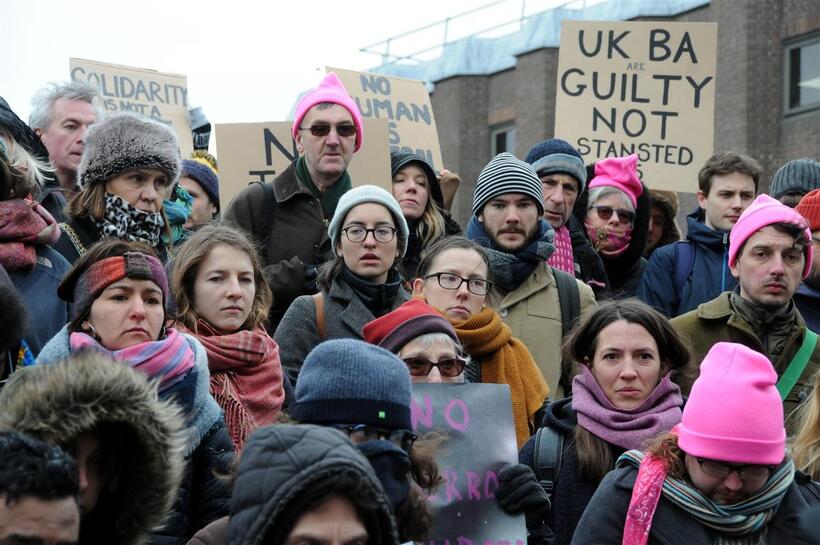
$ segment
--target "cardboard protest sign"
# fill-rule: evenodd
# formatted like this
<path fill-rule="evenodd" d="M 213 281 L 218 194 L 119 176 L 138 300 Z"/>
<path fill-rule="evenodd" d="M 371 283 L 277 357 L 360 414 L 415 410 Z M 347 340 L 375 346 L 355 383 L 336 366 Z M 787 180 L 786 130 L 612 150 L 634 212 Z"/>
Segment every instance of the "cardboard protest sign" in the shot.
<path fill-rule="evenodd" d="M 504 465 L 517 462 L 517 447 L 509 387 L 497 384 L 436 384 L 414 383 L 411 411 L 413 429 L 420 441 L 435 441 L 437 445 L 435 457 L 441 474 L 445 481 L 428 499 L 433 509 L 434 527 L 428 545 L 526 545 L 526 530 L 523 516 L 510 516 L 499 508 L 495 495 L 498 485 L 497 474 Z"/>
<path fill-rule="evenodd" d="M 586 163 L 610 156 L 638 155 L 641 179 L 651 188 L 693 192 L 697 191 L 697 172 L 713 152 L 717 25 L 712 23 L 625 22 L 564 21 L 562 25 L 557 83 L 555 135 L 570 142 L 582 155 Z"/>
<path fill-rule="evenodd" d="M 378 118 L 388 120 L 390 151 L 400 150 L 416 152 L 426 158 L 436 172 L 443 168 L 440 146 L 430 97 L 424 82 L 363 72 L 358 72 L 328 67 L 327 72 L 335 72 L 357 104 L 364 118 Z"/>
<path fill-rule="evenodd" d="M 182 156 L 187 158 L 193 150 L 193 139 L 187 115 L 188 105 L 186 76 L 75 58 L 69 58 L 71 80 L 83 82 L 99 90 L 102 96 L 104 108 L 108 111 L 131 111 L 155 118 L 168 124 L 173 128 L 179 139 Z"/>
<path fill-rule="evenodd" d="M 299 154 L 291 133 L 292 121 L 281 122 L 217 124 L 215 128 L 216 144 L 219 163 L 220 199 L 222 210 L 226 207 L 232 198 L 249 184 L 255 181 L 271 181 L 286 168 Z M 378 185 L 392 192 L 387 122 L 379 119 L 364 120 L 364 140 L 361 148 L 353 157 L 348 168 L 353 186 L 369 184 Z"/>

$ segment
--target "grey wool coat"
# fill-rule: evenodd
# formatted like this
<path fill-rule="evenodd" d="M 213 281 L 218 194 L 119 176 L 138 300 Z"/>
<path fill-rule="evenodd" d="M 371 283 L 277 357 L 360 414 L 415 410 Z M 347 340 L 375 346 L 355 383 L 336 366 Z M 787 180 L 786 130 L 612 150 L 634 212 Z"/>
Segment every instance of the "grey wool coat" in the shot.
<path fill-rule="evenodd" d="M 320 338 L 317 323 L 316 307 L 312 296 L 300 296 L 291 304 L 275 332 L 274 339 L 279 346 L 279 353 L 281 362 L 295 387 L 301 366 L 309 352 L 323 340 L 344 338 L 363 339 L 362 328 L 369 322 L 376 318 L 356 294 L 352 287 L 341 278 L 337 277 L 332 283 L 330 289 L 321 292 L 324 302 L 325 328 L 325 338 Z M 404 288 L 399 288 L 391 310 L 396 308 L 409 299 L 410 295 Z"/>

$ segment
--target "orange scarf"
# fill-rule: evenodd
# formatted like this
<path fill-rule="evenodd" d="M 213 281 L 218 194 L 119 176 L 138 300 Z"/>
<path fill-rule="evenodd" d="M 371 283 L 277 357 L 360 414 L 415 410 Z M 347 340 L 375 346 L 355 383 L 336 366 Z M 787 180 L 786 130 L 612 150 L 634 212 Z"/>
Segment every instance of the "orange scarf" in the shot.
<path fill-rule="evenodd" d="M 513 337 L 509 327 L 494 310 L 484 307 L 480 312 L 463 321 L 451 321 L 466 352 L 472 357 L 481 360 L 481 379 L 483 383 L 509 384 L 517 439 L 519 449 L 530 438 L 534 415 L 542 406 L 549 392 L 548 386 L 534 359 L 524 343 Z"/>

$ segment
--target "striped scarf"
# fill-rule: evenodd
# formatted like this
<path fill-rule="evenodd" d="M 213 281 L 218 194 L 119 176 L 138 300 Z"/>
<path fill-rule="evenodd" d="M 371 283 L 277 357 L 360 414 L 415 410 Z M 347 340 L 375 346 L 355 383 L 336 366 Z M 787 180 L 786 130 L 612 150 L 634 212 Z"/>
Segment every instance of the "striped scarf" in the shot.
<path fill-rule="evenodd" d="M 167 390 L 181 382 L 194 368 L 194 353 L 186 338 L 174 329 L 168 329 L 166 337 L 162 340 L 145 342 L 119 350 L 109 350 L 104 347 L 96 340 L 87 334 L 79 332 L 71 333 L 69 339 L 71 352 L 82 350 L 94 350 L 102 353 L 115 360 L 125 362 L 137 371 L 142 373 L 150 378 L 159 380 L 159 393 L 162 394 Z"/>
<path fill-rule="evenodd" d="M 616 463 L 617 468 L 631 465 L 639 469 L 628 511 L 624 530 L 623 545 L 646 545 L 653 516 L 661 495 L 700 523 L 722 534 L 733 536 L 742 536 L 759 532 L 769 523 L 794 480 L 795 467 L 790 459 L 776 468 L 765 485 L 752 496 L 738 503 L 730 505 L 718 505 L 687 482 L 668 476 L 660 459 L 633 449 L 623 454 Z"/>

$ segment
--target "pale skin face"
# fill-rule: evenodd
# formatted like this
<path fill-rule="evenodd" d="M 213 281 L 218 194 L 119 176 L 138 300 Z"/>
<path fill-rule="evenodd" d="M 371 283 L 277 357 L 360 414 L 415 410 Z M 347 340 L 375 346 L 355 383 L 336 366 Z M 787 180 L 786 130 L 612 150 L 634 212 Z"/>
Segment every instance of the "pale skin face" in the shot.
<path fill-rule="evenodd" d="M 184 226 L 187 229 L 194 229 L 202 225 L 209 223 L 217 213 L 217 208 L 210 200 L 209 196 L 202 188 L 198 182 L 188 177 L 181 177 L 179 183 L 191 196 L 193 200 L 191 212 Z"/>
<path fill-rule="evenodd" d="M 194 309 L 197 315 L 218 330 L 227 333 L 235 332 L 245 323 L 252 310 L 256 287 L 253 268 L 251 260 L 245 252 L 220 244 L 212 249 L 200 266 L 194 282 Z"/>
<path fill-rule="evenodd" d="M 416 220 L 422 217 L 429 198 L 429 189 L 427 177 L 423 170 L 418 166 L 414 164 L 409 164 L 396 173 L 392 181 L 392 189 L 393 195 L 400 205 L 403 215 L 410 220 Z"/>
<path fill-rule="evenodd" d="M 82 434 L 75 440 L 73 452 L 79 476 L 79 496 L 78 501 L 81 512 L 85 514 L 93 510 L 97 504 L 104 484 L 103 455 L 100 443 L 96 435 L 90 431 Z"/>
<path fill-rule="evenodd" d="M 0 500 L 0 545 L 76 545 L 79 535 L 80 515 L 76 500 L 72 497 L 53 500 L 44 500 L 31 496 L 20 497 L 9 506 L 6 502 L 6 495 L 1 495 Z"/>
<path fill-rule="evenodd" d="M 51 124 L 45 130 L 36 128 L 35 132 L 39 135 L 49 154 L 49 158 L 56 168 L 61 181 L 61 185 L 73 191 L 75 182 L 74 177 L 84 149 L 86 134 L 90 126 L 97 121 L 92 105 L 86 101 L 61 98 L 55 101 L 53 105 L 53 116 Z M 71 184 L 67 185 L 62 183 L 63 179 Z"/>
<path fill-rule="evenodd" d="M 685 454 L 685 464 L 689 478 L 696 488 L 718 504 L 727 505 L 739 503 L 761 489 L 766 482 L 765 478 L 757 481 L 751 480 L 742 480 L 737 471 L 733 471 L 724 478 L 717 478 L 707 474 L 702 470 L 696 458 L 687 454 Z"/>
<path fill-rule="evenodd" d="M 413 339 L 406 344 L 399 352 L 398 356 L 402 359 L 421 358 L 436 363 L 446 359 L 452 359 L 457 357 L 457 352 L 456 347 L 452 340 L 436 339 L 429 346 L 425 343 L 419 342 L 418 339 Z M 464 382 L 463 372 L 456 377 L 445 377 L 441 375 L 438 367 L 433 366 L 427 376 L 417 376 L 411 375 L 412 382 L 417 383 L 460 383 Z"/>
<path fill-rule="evenodd" d="M 366 545 L 368 540 L 368 533 L 364 525 L 351 502 L 345 498 L 337 495 L 330 498 L 324 502 L 299 516 L 293 528 L 285 541 L 285 545 Z"/>
<path fill-rule="evenodd" d="M 643 326 L 623 320 L 618 320 L 603 328 L 598 334 L 596 348 L 591 365 L 591 371 L 607 398 L 618 410 L 631 410 L 640 406 L 656 387 L 660 379 L 661 361 L 656 341 Z"/>
<path fill-rule="evenodd" d="M 145 212 L 154 213 L 159 212 L 168 189 L 169 181 L 165 173 L 157 169 L 146 168 L 130 170 L 120 174 L 106 182 L 105 187 L 106 192 L 116 195 L 137 209 Z"/>
<path fill-rule="evenodd" d="M 349 241 L 345 232 L 341 232 L 337 254 L 342 256 L 349 270 L 363 279 L 379 284 L 386 282 L 390 269 L 399 257 L 398 242 L 398 232 L 391 241 L 386 243 L 378 242 L 372 232 L 368 232 L 364 241 L 356 243 Z M 363 203 L 352 208 L 343 222 L 342 230 L 352 226 L 359 226 L 368 229 L 373 229 L 383 225 L 395 228 L 395 223 L 388 209 L 381 204 L 373 203 Z"/>
<path fill-rule="evenodd" d="M 579 183 L 573 176 L 563 173 L 551 173 L 540 176 L 544 198 L 544 217 L 554 229 L 558 229 L 567 222 L 571 214 L 578 195 Z"/>
<path fill-rule="evenodd" d="M 164 319 L 163 297 L 160 289 L 153 281 L 124 278 L 105 288 L 91 306 L 89 318 L 83 324 L 83 329 L 88 333 L 93 335 L 90 324 L 98 337 L 98 342 L 109 350 L 118 350 L 146 342 L 155 341 L 159 338 Z"/>
<path fill-rule="evenodd" d="M 454 320 L 465 320 L 482 309 L 486 300 L 486 295 L 475 295 L 469 291 L 465 282 L 456 290 L 449 290 L 441 287 L 434 276 L 426 279 L 418 278 L 413 281 L 413 294 L 422 296 L 430 306 L 434 307 L 447 317 Z M 463 278 L 487 280 L 488 276 L 487 264 L 474 249 L 451 248 L 440 253 L 434 260 L 430 270 L 430 274 L 442 272 L 454 274 Z"/>
<path fill-rule="evenodd" d="M 796 247 L 794 238 L 767 225 L 749 237 L 731 269 L 732 275 L 739 280 L 741 297 L 769 309 L 775 310 L 783 308 L 788 303 L 802 281 L 802 273 L 805 262 L 805 254 L 800 248 Z"/>
<path fill-rule="evenodd" d="M 724 175 L 714 175 L 708 195 L 699 190 L 697 196 L 700 208 L 705 210 L 705 225 L 711 229 L 719 231 L 730 231 L 743 212 L 753 201 L 755 197 L 755 190 L 754 181 L 750 176 L 737 172 Z"/>
<path fill-rule="evenodd" d="M 538 209 L 534 200 L 527 195 L 515 193 L 510 193 L 497 196 L 489 200 L 484 206 L 482 211 L 478 216 L 478 221 L 483 223 L 486 232 L 500 248 L 508 252 L 513 253 L 525 247 L 532 239 L 537 229 L 537 222 L 539 218 Z"/>
<path fill-rule="evenodd" d="M 346 169 L 354 153 L 356 134 L 341 138 L 333 127 L 328 135 L 320 137 L 314 136 L 306 129 L 315 124 L 328 124 L 332 127 L 339 125 L 354 125 L 352 116 L 348 110 L 340 105 L 335 104 L 325 109 L 319 109 L 318 105 L 311 108 L 304 117 L 296 137 L 297 150 L 305 157 L 307 167 L 313 181 L 321 191 L 334 184 Z"/>
<path fill-rule="evenodd" d="M 623 235 L 631 228 L 631 224 L 624 224 L 620 222 L 619 217 L 614 211 L 608 220 L 600 218 L 595 208 L 589 208 L 587 212 L 587 218 L 593 227 L 598 228 L 607 227 L 610 233 L 617 235 Z M 608 206 L 617 210 L 629 210 L 626 202 L 626 197 L 618 193 L 611 193 L 597 200 L 593 206 Z M 606 250 L 611 248 L 602 248 Z"/>

